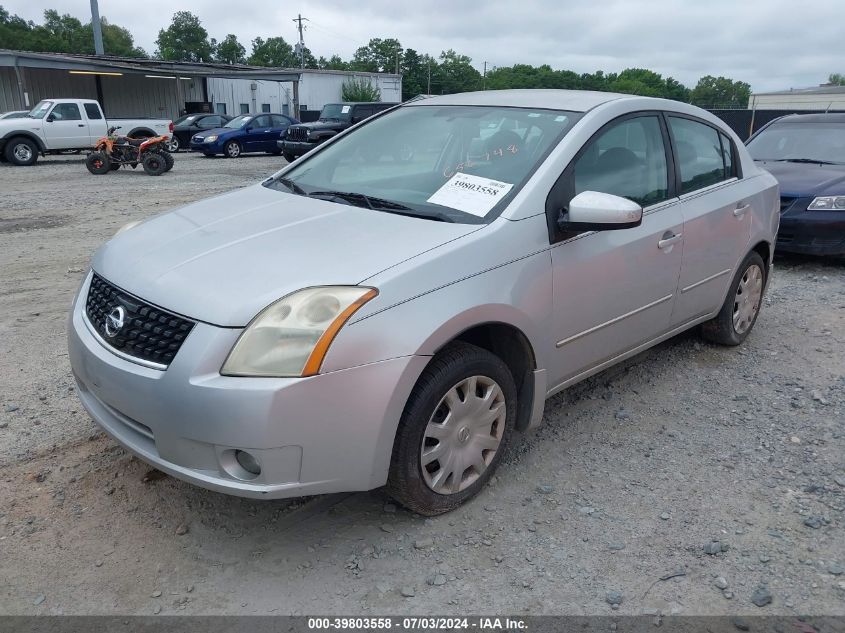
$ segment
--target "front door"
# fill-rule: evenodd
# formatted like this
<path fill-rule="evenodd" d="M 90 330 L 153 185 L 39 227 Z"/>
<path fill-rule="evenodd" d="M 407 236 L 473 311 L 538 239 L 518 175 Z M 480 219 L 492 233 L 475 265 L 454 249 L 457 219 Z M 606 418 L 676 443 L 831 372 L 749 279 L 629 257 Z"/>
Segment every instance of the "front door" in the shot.
<path fill-rule="evenodd" d="M 245 138 L 245 150 L 253 152 L 277 150 L 275 143 L 278 139 L 279 133 L 273 131 L 270 115 L 264 114 L 256 116 L 250 124 L 250 129 Z"/>
<path fill-rule="evenodd" d="M 628 198 L 644 206 L 642 225 L 634 228 L 559 235 L 551 253 L 553 269 L 554 340 L 556 345 L 550 374 L 550 386 L 558 385 L 610 363 L 613 359 L 668 331 L 676 292 L 683 247 L 683 219 L 678 198 L 670 197 L 671 189 L 667 133 L 661 117 L 655 113 L 623 117 L 605 126 L 581 150 L 555 186 L 562 197 L 554 202 L 564 209 L 573 196 L 583 191 L 598 191 Z"/>
<path fill-rule="evenodd" d="M 88 123 L 82 116 L 79 107 L 76 103 L 57 103 L 44 120 L 43 128 L 48 148 L 53 149 L 83 148 L 91 145 Z"/>
<path fill-rule="evenodd" d="M 667 118 L 677 158 L 680 197 L 685 226 L 684 251 L 679 283 L 679 293 L 672 319 L 674 325 L 680 326 L 718 310 L 724 301 L 735 268 L 746 253 L 751 233 L 752 205 L 758 203 L 752 184 L 738 178 L 733 143 L 725 134 L 702 121 L 670 114 Z"/>

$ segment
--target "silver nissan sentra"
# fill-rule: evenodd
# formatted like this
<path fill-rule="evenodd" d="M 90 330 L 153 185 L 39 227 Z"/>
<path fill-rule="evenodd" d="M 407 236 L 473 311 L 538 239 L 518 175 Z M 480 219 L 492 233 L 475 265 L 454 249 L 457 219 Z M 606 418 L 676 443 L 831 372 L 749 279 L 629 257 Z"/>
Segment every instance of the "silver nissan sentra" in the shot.
<path fill-rule="evenodd" d="M 776 179 L 756 167 L 738 137 L 712 114 L 680 102 L 599 92 L 522 90 L 458 94 L 409 102 L 356 125 L 260 183 L 126 226 L 97 252 L 73 305 L 69 330 L 70 359 L 82 403 L 101 427 L 137 456 L 169 474 L 215 491 L 267 499 L 381 487 L 412 510 L 428 516 L 450 510 L 481 490 L 515 433 L 539 425 L 548 396 L 695 325 L 712 342 L 738 346 L 753 328 L 768 279 L 780 214 Z"/>

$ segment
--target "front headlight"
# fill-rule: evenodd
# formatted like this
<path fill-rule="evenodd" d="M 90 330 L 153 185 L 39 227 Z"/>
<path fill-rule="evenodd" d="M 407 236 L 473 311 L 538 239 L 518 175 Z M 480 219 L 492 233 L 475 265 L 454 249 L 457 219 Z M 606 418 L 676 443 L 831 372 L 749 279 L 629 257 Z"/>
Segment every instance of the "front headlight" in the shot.
<path fill-rule="evenodd" d="M 364 287 L 337 286 L 308 288 L 284 297 L 266 308 L 254 318 L 241 335 L 221 368 L 221 374 L 229 376 L 298 377 L 312 376 L 317 374 L 330 345 L 341 328 L 358 309 L 378 294 L 377 290 Z"/>
<path fill-rule="evenodd" d="M 809 205 L 808 210 L 841 210 L 845 211 L 845 196 L 823 196 L 821 197 L 816 197 Z"/>
<path fill-rule="evenodd" d="M 215 141 L 218 139 L 218 135 L 210 135 L 205 138 L 205 142 L 208 143 L 210 143 Z"/>

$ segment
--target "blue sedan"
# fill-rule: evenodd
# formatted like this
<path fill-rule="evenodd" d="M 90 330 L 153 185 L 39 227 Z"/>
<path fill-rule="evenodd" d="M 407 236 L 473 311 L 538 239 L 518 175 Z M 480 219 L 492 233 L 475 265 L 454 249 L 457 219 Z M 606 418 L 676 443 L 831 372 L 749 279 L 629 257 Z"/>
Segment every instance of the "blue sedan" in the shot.
<path fill-rule="evenodd" d="M 238 157 L 243 153 L 254 152 L 281 153 L 276 143 L 280 136 L 290 125 L 300 123 L 297 119 L 280 114 L 264 113 L 256 115 L 242 115 L 233 119 L 223 127 L 203 131 L 191 137 L 190 148 L 195 151 L 199 151 L 208 156 L 219 154 L 232 158 Z"/>

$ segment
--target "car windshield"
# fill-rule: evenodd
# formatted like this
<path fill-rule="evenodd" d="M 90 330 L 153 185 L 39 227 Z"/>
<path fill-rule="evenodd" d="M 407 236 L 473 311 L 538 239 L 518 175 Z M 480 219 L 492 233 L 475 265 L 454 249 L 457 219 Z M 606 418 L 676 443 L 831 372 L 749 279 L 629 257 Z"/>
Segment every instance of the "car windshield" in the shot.
<path fill-rule="evenodd" d="M 268 181 L 264 185 L 280 190 L 383 211 L 461 223 L 484 223 L 492 220 L 581 116 L 580 113 L 540 109 L 475 106 L 434 106 L 415 105 L 403 107 L 374 119 Z"/>
<path fill-rule="evenodd" d="M 762 131 L 749 142 L 748 150 L 754 160 L 771 161 L 787 161 L 791 160 L 839 164 L 845 164 L 845 123 L 821 122 L 786 122 L 774 123 Z"/>
<path fill-rule="evenodd" d="M 38 103 L 27 115 L 32 118 L 41 119 L 45 116 L 52 106 L 54 102 L 45 100 Z"/>
<path fill-rule="evenodd" d="M 253 116 L 248 116 L 242 115 L 235 118 L 228 122 L 224 127 L 234 129 L 240 129 L 250 121 L 252 120 Z"/>
<path fill-rule="evenodd" d="M 184 123 L 190 123 L 194 121 L 197 117 L 197 115 L 184 115 L 173 121 L 173 125 L 178 125 Z"/>
<path fill-rule="evenodd" d="M 341 120 L 346 121 L 350 119 L 352 107 L 350 105 L 336 104 L 328 104 L 323 107 L 319 116 L 319 120 Z"/>

